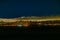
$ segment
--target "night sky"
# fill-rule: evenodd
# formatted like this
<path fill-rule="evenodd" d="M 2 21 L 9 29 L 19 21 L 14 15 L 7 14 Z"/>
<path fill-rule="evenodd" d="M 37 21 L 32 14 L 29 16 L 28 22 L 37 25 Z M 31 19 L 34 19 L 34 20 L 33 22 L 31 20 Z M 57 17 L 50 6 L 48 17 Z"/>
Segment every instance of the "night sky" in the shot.
<path fill-rule="evenodd" d="M 0 17 L 9 17 L 7 18 L 15 17 L 28 16 L 43 16 L 56 15 L 60 15 L 60 1 L 58 0 L 0 0 Z"/>

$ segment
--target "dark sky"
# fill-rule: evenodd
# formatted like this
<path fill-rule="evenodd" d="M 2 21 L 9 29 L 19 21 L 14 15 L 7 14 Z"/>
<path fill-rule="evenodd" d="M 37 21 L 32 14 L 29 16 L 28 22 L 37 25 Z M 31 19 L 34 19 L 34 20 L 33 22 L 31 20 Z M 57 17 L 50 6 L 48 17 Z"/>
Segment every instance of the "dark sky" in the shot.
<path fill-rule="evenodd" d="M 58 0 L 0 0 L 0 17 L 11 17 L 9 18 L 14 17 L 27 16 L 40 16 L 53 15 L 60 15 L 60 1 Z"/>

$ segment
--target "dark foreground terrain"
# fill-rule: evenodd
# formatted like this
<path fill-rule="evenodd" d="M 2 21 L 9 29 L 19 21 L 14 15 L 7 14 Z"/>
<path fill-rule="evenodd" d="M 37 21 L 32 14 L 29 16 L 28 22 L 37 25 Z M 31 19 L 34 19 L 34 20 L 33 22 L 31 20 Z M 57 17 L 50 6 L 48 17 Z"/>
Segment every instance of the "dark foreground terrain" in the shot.
<path fill-rule="evenodd" d="M 41 27 L 35 26 L 31 26 L 27 28 L 15 27 L 0 27 L 0 38 L 3 39 L 13 39 L 11 38 L 16 39 L 30 39 L 35 38 L 33 39 L 38 38 L 45 37 L 43 38 L 52 37 L 58 37 L 60 34 L 60 26 L 54 26 L 56 27 L 48 26 L 39 26 Z"/>

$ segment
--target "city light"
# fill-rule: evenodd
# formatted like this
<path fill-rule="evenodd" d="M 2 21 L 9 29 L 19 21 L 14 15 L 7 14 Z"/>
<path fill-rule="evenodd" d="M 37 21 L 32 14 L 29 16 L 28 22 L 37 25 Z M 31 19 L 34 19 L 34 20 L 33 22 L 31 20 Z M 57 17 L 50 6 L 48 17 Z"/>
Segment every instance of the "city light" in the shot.
<path fill-rule="evenodd" d="M 12 18 L 9 19 L 5 18 L 0 18 L 0 26 L 16 26 L 23 27 L 27 27 L 32 24 L 39 25 L 52 25 L 50 26 L 56 25 L 60 25 L 59 21 L 60 23 L 60 16 L 52 16 L 40 17 L 35 17 L 37 16 L 33 17 L 35 16 L 29 17 L 27 17 L 23 16 L 25 17 L 14 18 L 10 19 Z"/>

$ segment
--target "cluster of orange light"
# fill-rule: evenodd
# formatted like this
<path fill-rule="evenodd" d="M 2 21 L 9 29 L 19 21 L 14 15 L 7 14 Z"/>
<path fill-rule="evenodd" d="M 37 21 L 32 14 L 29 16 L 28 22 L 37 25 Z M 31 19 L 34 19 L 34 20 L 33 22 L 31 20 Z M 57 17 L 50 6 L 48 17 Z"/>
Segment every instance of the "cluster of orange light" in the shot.
<path fill-rule="evenodd" d="M 27 23 L 23 23 L 24 28 L 25 27 L 28 27 L 30 25 Z"/>

